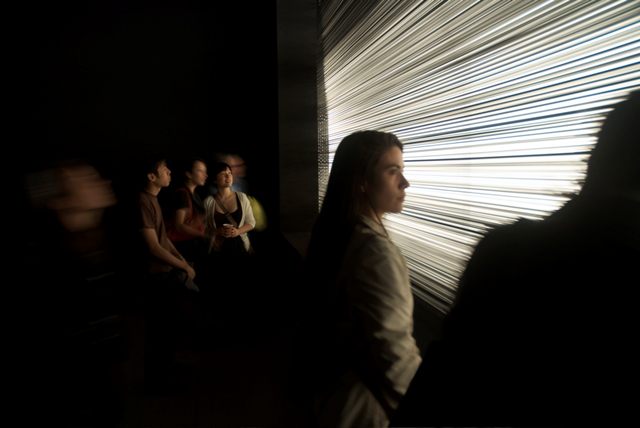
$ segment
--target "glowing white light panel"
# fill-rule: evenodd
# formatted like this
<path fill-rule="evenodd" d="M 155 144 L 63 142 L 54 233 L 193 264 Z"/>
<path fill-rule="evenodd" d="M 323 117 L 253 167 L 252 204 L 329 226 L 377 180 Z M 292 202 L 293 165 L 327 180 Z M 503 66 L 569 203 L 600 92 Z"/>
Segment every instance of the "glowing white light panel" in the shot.
<path fill-rule="evenodd" d="M 560 207 L 581 185 L 589 152 L 605 113 L 632 90 L 640 87 L 640 1 L 525 0 L 373 1 L 334 0 L 321 2 L 322 96 L 326 98 L 327 116 L 319 118 L 326 127 L 319 149 L 328 156 L 320 165 L 320 200 L 326 187 L 326 174 L 339 141 L 356 130 L 375 129 L 393 132 L 405 143 L 406 175 L 411 184 L 402 214 L 387 217 L 387 226 L 408 260 L 415 293 L 441 312 L 447 311 L 453 299 L 458 280 L 476 243 L 489 228 L 522 218 L 539 219 Z"/>

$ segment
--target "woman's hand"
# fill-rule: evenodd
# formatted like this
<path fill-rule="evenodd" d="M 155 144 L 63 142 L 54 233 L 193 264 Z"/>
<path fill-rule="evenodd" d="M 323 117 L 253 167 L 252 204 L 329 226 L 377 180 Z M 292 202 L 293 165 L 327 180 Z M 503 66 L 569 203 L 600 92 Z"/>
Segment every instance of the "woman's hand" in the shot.
<path fill-rule="evenodd" d="M 240 235 L 239 234 L 238 228 L 235 227 L 227 224 L 220 228 L 218 228 L 218 233 L 222 236 L 226 238 L 234 238 Z"/>

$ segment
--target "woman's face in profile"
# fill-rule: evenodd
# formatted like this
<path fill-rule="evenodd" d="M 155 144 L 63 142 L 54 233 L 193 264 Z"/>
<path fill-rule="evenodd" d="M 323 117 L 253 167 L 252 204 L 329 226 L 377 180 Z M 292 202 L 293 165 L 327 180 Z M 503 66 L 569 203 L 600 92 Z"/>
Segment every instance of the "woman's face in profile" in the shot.
<path fill-rule="evenodd" d="M 202 162 L 196 161 L 193 166 L 191 172 L 187 174 L 187 177 L 194 183 L 198 186 L 204 186 L 208 177 L 206 165 Z"/>
<path fill-rule="evenodd" d="M 228 168 L 216 174 L 216 183 L 217 187 L 221 188 L 226 187 L 230 187 L 233 183 L 233 179 L 231 171 L 229 168 Z"/>
<path fill-rule="evenodd" d="M 366 191 L 374 211 L 380 216 L 385 213 L 398 213 L 402 211 L 405 194 L 405 189 L 410 185 L 403 175 L 404 165 L 402 151 L 397 147 L 393 147 L 386 152 L 380 159 L 374 171 L 373 182 L 366 185 Z"/>

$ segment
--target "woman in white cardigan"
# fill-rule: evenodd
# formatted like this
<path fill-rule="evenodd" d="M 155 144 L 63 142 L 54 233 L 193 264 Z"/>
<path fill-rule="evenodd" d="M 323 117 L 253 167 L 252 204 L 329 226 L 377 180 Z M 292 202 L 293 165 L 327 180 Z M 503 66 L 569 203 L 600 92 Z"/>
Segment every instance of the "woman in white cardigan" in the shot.
<path fill-rule="evenodd" d="M 248 254 L 251 250 L 251 245 L 247 233 L 255 227 L 255 220 L 249 199 L 245 193 L 232 191 L 233 178 L 230 166 L 222 161 L 213 166 L 211 174 L 214 178 L 217 191 L 215 195 L 207 197 L 204 202 L 206 213 L 206 232 L 211 238 L 209 251 L 231 255 L 239 255 Z"/>
<path fill-rule="evenodd" d="M 403 145 L 394 134 L 376 131 L 360 131 L 345 137 L 336 151 L 322 208 L 313 230 L 307 256 L 309 278 L 314 294 L 311 309 L 311 336 L 315 342 L 311 355 L 315 393 L 313 410 L 316 426 L 336 428 L 385 427 L 406 391 L 421 361 L 421 357 L 413 336 L 413 302 L 408 269 L 400 251 L 391 240 L 382 222 L 385 213 L 401 213 L 408 183 L 403 174 Z"/>

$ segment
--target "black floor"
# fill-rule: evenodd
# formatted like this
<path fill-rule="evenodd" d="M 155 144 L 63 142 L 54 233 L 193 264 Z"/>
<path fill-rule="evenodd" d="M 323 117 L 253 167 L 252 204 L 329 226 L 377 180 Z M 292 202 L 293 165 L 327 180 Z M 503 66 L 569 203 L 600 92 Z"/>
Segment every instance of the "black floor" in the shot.
<path fill-rule="evenodd" d="M 116 311 L 105 311 L 106 316 L 79 310 L 68 315 L 57 309 L 60 297 L 47 302 L 40 297 L 31 309 L 33 318 L 23 335 L 27 344 L 19 350 L 22 360 L 16 373 L 25 392 L 20 398 L 29 410 L 21 418 L 25 424 L 41 420 L 49 426 L 84 427 L 153 427 L 280 426 L 305 426 L 303 407 L 292 384 L 295 335 L 299 332 L 300 311 L 305 309 L 297 291 L 304 288 L 301 257 L 280 235 L 261 236 L 255 240 L 256 254 L 245 261 L 229 265 L 216 260 L 211 262 L 212 271 L 196 279 L 202 292 L 189 294 L 186 305 L 179 303 L 177 313 L 186 314 L 177 325 L 177 340 L 173 341 L 170 366 L 151 375 L 150 356 L 155 355 L 150 344 L 150 327 L 157 326 L 147 308 L 149 291 L 132 291 L 137 287 L 136 278 L 127 278 L 118 284 L 123 302 Z M 56 288 L 65 284 L 53 284 L 40 274 L 33 287 L 48 287 L 56 297 Z M 62 321 L 83 313 L 88 321 L 69 323 L 76 329 L 70 332 Z M 68 307 L 82 308 L 80 297 Z"/>
<path fill-rule="evenodd" d="M 292 332 L 285 329 L 275 329 L 268 331 L 248 331 L 242 328 L 233 329 L 233 335 L 227 326 L 225 332 L 210 338 L 209 344 L 200 349 L 185 347 L 177 352 L 178 370 L 156 384 L 150 385 L 144 375 L 144 362 L 142 349 L 134 350 L 132 357 L 122 367 L 126 380 L 123 393 L 124 403 L 121 419 L 117 426 L 146 427 L 201 427 L 224 426 L 304 426 L 303 410 L 295 404 L 295 392 L 290 389 L 290 368 Z M 137 344 L 141 342 L 145 322 L 140 318 L 134 317 L 130 322 L 135 331 L 133 339 Z"/>
<path fill-rule="evenodd" d="M 200 277 L 201 293 L 192 295 L 195 306 L 187 307 L 186 312 L 195 315 L 179 327 L 174 360 L 170 369 L 150 377 L 148 337 L 150 319 L 145 313 L 143 295 L 119 313 L 116 318 L 94 328 L 88 336 L 105 342 L 93 343 L 86 355 L 67 349 L 56 350 L 56 345 L 38 346 L 42 351 L 31 352 L 34 365 L 40 368 L 34 372 L 35 381 L 31 391 L 38 391 L 34 400 L 43 404 L 37 418 L 42 418 L 53 426 L 82 427 L 223 427 L 246 426 L 275 427 L 302 427 L 310 425 L 304 395 L 295 387 L 304 384 L 304 357 L 295 343 L 305 333 L 301 321 L 310 296 L 306 293 L 300 255 L 279 235 L 256 241 L 256 254 L 252 261 L 238 266 L 215 265 L 215 272 L 208 278 Z M 416 317 L 416 333 L 425 336 L 439 320 Z"/>

